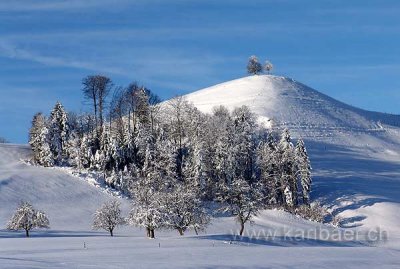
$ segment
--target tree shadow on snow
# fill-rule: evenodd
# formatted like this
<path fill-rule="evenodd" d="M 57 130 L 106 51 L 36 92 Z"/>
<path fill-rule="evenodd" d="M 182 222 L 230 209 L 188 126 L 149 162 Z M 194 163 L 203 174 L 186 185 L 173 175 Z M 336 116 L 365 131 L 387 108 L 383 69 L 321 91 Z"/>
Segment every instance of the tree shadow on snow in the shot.
<path fill-rule="evenodd" d="M 332 210 L 332 214 L 336 215 L 348 210 L 355 210 L 372 206 L 376 204 L 385 202 L 400 203 L 400 164 L 393 162 L 379 159 L 369 156 L 363 152 L 356 149 L 319 142 L 309 141 L 307 144 L 313 170 L 313 189 L 311 196 L 312 200 L 320 200 L 323 204 L 328 205 Z M 362 220 L 366 219 L 366 216 L 353 216 L 349 218 L 343 219 L 341 223 L 347 228 L 360 226 Z"/>
<path fill-rule="evenodd" d="M 201 240 L 209 240 L 214 241 L 223 242 L 230 245 L 249 246 L 261 245 L 263 246 L 286 247 L 354 247 L 367 246 L 364 243 L 355 241 L 332 241 L 310 238 L 304 238 L 289 236 L 275 236 L 272 238 L 253 238 L 245 236 L 234 235 L 228 234 L 223 234 L 219 235 L 212 235 L 200 236 L 194 237 Z"/>
<path fill-rule="evenodd" d="M 30 237 L 33 238 L 56 238 L 77 237 L 75 238 L 84 237 L 109 237 L 109 234 L 104 232 L 100 232 L 92 231 L 94 232 L 86 231 L 72 231 L 52 230 L 36 230 L 30 232 Z M 25 231 L 16 231 L 0 230 L 0 239 L 3 238 L 25 238 Z"/>
<path fill-rule="evenodd" d="M 235 235 L 227 234 L 219 234 L 217 235 L 212 235 L 196 236 L 195 238 L 202 240 L 209 240 L 218 242 L 222 242 L 229 245 L 249 246 L 256 245 L 276 247 L 353 247 L 368 246 L 362 242 L 352 241 L 334 241 L 311 238 L 303 238 L 291 236 L 277 236 L 266 238 L 255 238 L 244 236 Z"/>

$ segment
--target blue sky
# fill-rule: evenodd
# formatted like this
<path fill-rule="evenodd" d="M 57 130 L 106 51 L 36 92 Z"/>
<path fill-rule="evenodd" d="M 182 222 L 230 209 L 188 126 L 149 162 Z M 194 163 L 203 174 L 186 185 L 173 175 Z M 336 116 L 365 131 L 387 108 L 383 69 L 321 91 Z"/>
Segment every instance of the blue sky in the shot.
<path fill-rule="evenodd" d="M 244 76 L 247 58 L 253 54 L 258 55 L 261 60 L 268 59 L 275 65 L 274 73 L 291 77 L 344 102 L 366 109 L 400 114 L 400 1 L 378 1 L 339 1 L 253 0 L 249 1 L 173 0 L 168 1 L 154 0 L 72 0 L 68 1 L 54 0 L 0 0 L 0 135 L 14 142 L 25 143 L 32 116 L 37 111 L 48 113 L 58 99 L 67 109 L 78 112 L 86 109 L 81 92 L 81 79 L 87 75 L 98 73 L 110 76 L 116 85 L 126 85 L 133 80 L 144 84 L 165 99 L 228 80 Z"/>

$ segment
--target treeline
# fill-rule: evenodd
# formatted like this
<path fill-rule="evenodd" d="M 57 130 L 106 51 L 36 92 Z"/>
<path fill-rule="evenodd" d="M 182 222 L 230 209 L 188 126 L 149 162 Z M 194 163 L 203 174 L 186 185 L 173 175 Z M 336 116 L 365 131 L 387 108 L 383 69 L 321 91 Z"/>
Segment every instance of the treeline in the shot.
<path fill-rule="evenodd" d="M 160 99 L 149 90 L 135 83 L 125 88 L 113 86 L 111 80 L 102 76 L 89 76 L 83 80 L 83 95 L 93 106 L 93 113 L 82 115 L 67 113 L 61 103 L 57 103 L 48 118 L 39 113 L 34 116 L 30 133 L 30 142 L 36 163 L 45 166 L 69 166 L 98 172 L 105 184 L 126 194 L 134 200 L 128 223 L 146 228 L 148 237 L 154 237 L 154 230 L 165 228 L 175 229 L 182 235 L 187 229 L 200 230 L 206 227 L 210 219 L 206 204 L 213 202 L 217 203 L 220 211 L 230 212 L 241 224 L 241 235 L 245 224 L 263 208 L 282 207 L 290 211 L 310 203 L 311 180 L 310 163 L 304 143 L 301 139 L 293 146 L 288 129 L 278 134 L 257 124 L 257 118 L 246 105 L 230 111 L 222 106 L 214 108 L 213 114 L 204 114 L 183 98 L 175 98 L 167 102 L 160 103 Z M 107 103 L 107 96 L 113 90 L 111 102 Z"/>

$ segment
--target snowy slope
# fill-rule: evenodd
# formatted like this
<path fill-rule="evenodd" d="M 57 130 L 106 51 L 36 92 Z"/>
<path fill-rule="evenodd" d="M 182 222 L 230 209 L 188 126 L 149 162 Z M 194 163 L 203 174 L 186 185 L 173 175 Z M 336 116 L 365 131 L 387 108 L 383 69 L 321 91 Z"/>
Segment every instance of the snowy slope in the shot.
<path fill-rule="evenodd" d="M 22 200 L 31 202 L 37 208 L 45 211 L 49 216 L 52 230 L 81 231 L 79 230 L 89 231 L 91 226 L 91 216 L 101 203 L 112 198 L 97 188 L 78 178 L 71 176 L 64 172 L 51 169 L 27 165 L 20 160 L 27 160 L 31 158 L 31 151 L 29 146 L 0 144 L 0 229 L 4 228 L 7 221 L 20 201 Z"/>

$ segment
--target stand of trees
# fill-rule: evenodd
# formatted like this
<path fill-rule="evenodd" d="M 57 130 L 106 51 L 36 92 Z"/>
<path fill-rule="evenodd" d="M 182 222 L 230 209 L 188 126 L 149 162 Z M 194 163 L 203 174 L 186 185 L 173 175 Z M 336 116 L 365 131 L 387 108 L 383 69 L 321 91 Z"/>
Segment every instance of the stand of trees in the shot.
<path fill-rule="evenodd" d="M 256 116 L 245 105 L 230 111 L 224 107 L 216 107 L 212 114 L 204 114 L 181 97 L 160 104 L 160 99 L 149 90 L 135 82 L 125 88 L 116 87 L 110 101 L 106 106 L 106 98 L 112 84 L 111 80 L 98 76 L 90 76 L 83 80 L 83 91 L 85 98 L 92 101 L 93 113 L 81 115 L 67 113 L 61 104 L 57 103 L 48 119 L 39 113 L 34 116 L 30 133 L 30 144 L 34 153 L 34 162 L 43 166 L 66 165 L 82 169 L 97 171 L 107 185 L 133 198 L 133 206 L 127 220 L 129 224 L 144 227 L 148 237 L 153 238 L 156 229 L 176 229 L 182 236 L 188 228 L 197 231 L 204 229 L 211 220 L 206 205 L 211 202 L 218 203 L 222 211 L 229 212 L 239 220 L 243 234 L 245 224 L 263 208 L 282 207 L 293 212 L 300 205 L 309 205 L 311 186 L 310 164 L 304 142 L 300 139 L 294 147 L 288 130 L 283 130 L 280 135 L 257 124 Z M 105 110 L 108 104 L 109 110 L 107 116 Z M 101 224 L 94 227 L 105 229 Z"/>
<path fill-rule="evenodd" d="M 265 62 L 264 66 L 260 63 L 257 57 L 258 56 L 252 55 L 254 56 L 250 56 L 249 61 L 248 59 L 247 70 L 248 74 L 256 75 L 261 73 L 264 71 L 268 74 L 270 74 L 273 68 L 273 66 L 271 62 L 267 60 Z"/>

